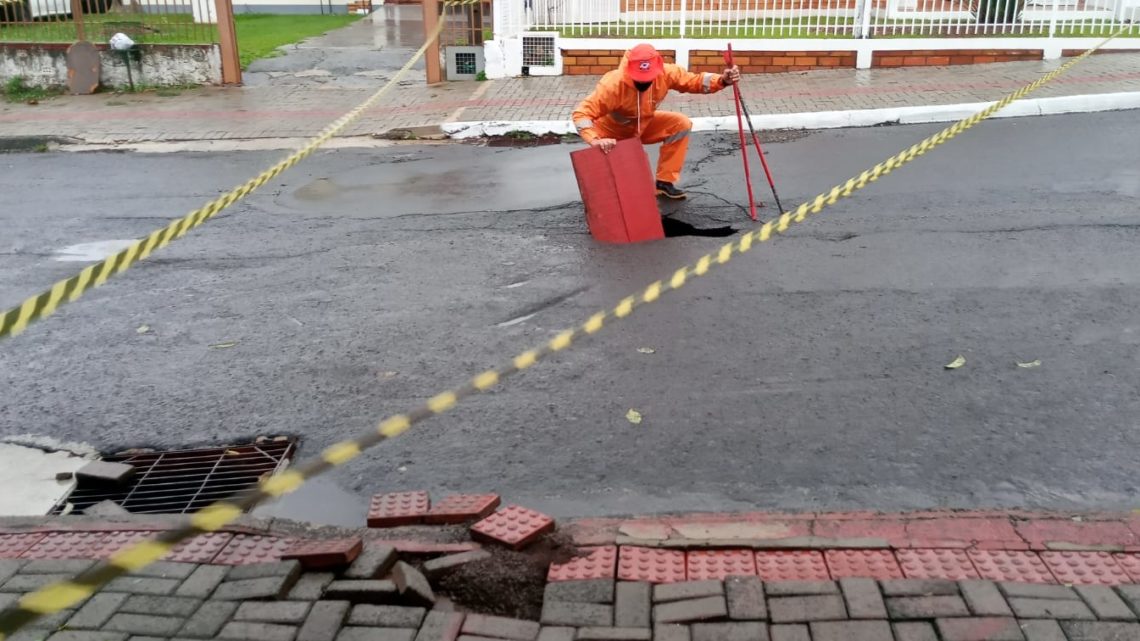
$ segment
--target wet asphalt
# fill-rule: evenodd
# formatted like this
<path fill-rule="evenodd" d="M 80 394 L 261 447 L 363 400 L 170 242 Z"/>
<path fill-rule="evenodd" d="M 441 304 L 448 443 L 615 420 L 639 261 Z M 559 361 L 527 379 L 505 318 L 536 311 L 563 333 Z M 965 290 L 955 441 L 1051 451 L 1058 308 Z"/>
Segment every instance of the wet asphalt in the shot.
<path fill-rule="evenodd" d="M 379 490 L 488 491 L 559 516 L 729 509 L 897 509 L 938 507 L 1131 508 L 1137 491 L 1140 400 L 1140 253 L 1140 171 L 1134 144 L 1140 129 L 1132 112 L 989 121 L 805 223 L 520 376 L 340 468 L 283 512 L 346 524 L 362 518 L 364 497 Z M 40 434 L 114 450 L 132 446 L 181 447 L 282 433 L 301 436 L 307 456 L 529 347 L 718 246 L 718 239 L 685 237 L 637 246 L 599 246 L 588 237 L 565 146 L 511 150 L 447 144 L 319 153 L 219 217 L 25 334 L 0 344 L 0 435 Z M 202 203 L 280 157 L 269 153 L 139 155 L 50 153 L 0 155 L 5 177 L 0 224 L 0 305 L 8 307 L 87 264 L 57 260 L 72 245 L 138 237 Z M 934 125 L 817 132 L 766 146 L 783 200 L 797 204 L 938 130 Z M 683 182 L 693 197 L 669 212 L 697 226 L 747 225 L 736 141 L 730 136 L 695 135 Z M 630 408 L 644 416 L 637 426 L 625 419 Z M 965 367 L 943 368 L 961 354 Z"/>

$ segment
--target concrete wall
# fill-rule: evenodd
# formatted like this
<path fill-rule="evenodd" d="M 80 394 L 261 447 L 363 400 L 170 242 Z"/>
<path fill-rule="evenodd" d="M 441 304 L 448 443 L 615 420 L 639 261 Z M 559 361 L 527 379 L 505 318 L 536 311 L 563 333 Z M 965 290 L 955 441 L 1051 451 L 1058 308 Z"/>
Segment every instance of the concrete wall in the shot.
<path fill-rule="evenodd" d="M 131 72 L 136 85 L 159 86 L 221 84 L 221 54 L 218 45 L 140 45 L 141 60 L 132 60 Z M 30 86 L 67 86 L 66 44 L 0 44 L 0 83 L 20 75 Z M 128 85 L 128 73 L 122 57 L 100 46 L 102 62 L 101 81 L 104 86 L 121 87 Z"/>

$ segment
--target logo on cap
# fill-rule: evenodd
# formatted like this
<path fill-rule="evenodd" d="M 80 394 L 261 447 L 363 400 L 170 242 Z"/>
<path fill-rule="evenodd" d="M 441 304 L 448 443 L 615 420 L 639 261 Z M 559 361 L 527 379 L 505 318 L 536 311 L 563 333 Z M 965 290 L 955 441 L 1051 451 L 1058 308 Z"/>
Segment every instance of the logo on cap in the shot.
<path fill-rule="evenodd" d="M 648 71 L 651 67 L 651 62 L 647 60 L 639 62 L 639 66 L 640 70 L 644 71 Z"/>

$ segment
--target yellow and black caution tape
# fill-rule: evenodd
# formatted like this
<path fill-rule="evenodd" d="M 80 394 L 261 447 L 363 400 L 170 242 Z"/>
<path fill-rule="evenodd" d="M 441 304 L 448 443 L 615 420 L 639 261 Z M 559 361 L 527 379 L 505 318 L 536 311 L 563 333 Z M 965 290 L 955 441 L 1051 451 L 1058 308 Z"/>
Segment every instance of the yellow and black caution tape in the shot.
<path fill-rule="evenodd" d="M 49 289 L 27 299 L 19 305 L 0 314 L 0 339 L 20 334 L 32 323 L 52 315 L 63 305 L 75 301 L 89 290 L 102 285 L 111 277 L 117 275 L 218 214 L 310 155 L 377 103 L 412 67 L 425 53 L 431 42 L 439 36 L 446 23 L 446 16 L 441 16 L 437 25 L 427 37 L 424 44 L 389 81 L 359 105 L 330 124 L 319 134 L 304 145 L 262 173 L 203 206 L 136 241 L 124 250 L 82 270 L 79 274 L 57 282 Z M 475 4 L 481 0 L 447 0 L 445 7 Z"/>
<path fill-rule="evenodd" d="M 803 222 L 809 214 L 815 214 L 958 135 L 1072 68 L 1124 31 L 1120 31 L 1075 58 L 975 114 L 956 123 L 807 202 L 695 261 L 675 271 L 669 278 L 653 282 L 637 294 L 623 299 L 612 308 L 595 313 L 579 326 L 562 331 L 546 343 L 517 355 L 503 366 L 480 373 L 460 387 L 437 394 L 413 411 L 389 417 L 356 439 L 340 442 L 325 449 L 316 459 L 294 469 L 285 470 L 263 481 L 258 489 L 233 500 L 218 501 L 191 516 L 186 526 L 159 534 L 155 539 L 130 546 L 72 579 L 47 586 L 22 597 L 16 605 L 0 613 L 0 641 L 34 619 L 75 606 L 111 580 L 160 560 L 182 541 L 204 533 L 220 530 L 261 502 L 294 492 L 307 480 L 350 461 L 381 442 L 400 435 L 419 422 L 452 409 L 461 400 L 488 390 L 508 377 L 529 368 L 542 359 L 570 347 L 574 341 L 598 333 L 610 321 L 624 318 L 640 307 L 658 300 L 663 294 L 680 289 L 693 278 L 706 275 L 715 265 L 720 265 L 787 230 L 794 223 Z"/>

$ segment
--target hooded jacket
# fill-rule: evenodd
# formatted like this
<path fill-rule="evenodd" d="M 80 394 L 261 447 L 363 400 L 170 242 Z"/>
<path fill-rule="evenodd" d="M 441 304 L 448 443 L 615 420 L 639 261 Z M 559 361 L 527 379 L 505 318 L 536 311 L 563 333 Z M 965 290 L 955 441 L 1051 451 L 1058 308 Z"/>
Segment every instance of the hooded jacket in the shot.
<path fill-rule="evenodd" d="M 628 138 L 640 136 L 643 124 L 652 118 L 657 108 L 670 90 L 686 93 L 716 93 L 724 88 L 721 75 L 712 73 L 691 73 L 675 64 L 665 64 L 664 69 L 645 92 L 638 92 L 627 70 L 629 51 L 622 58 L 618 68 L 605 74 L 598 83 L 594 91 L 579 104 L 573 113 L 572 120 L 580 136 L 588 143 L 596 139 L 605 137 Z"/>

